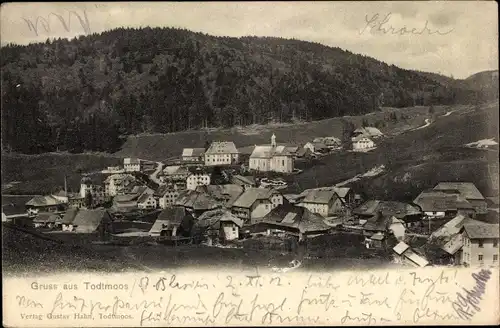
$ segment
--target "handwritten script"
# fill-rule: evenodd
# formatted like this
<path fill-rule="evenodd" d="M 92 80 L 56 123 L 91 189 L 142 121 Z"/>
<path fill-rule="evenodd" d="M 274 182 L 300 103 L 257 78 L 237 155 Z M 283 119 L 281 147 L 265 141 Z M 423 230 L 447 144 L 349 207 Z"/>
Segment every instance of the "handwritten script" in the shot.
<path fill-rule="evenodd" d="M 441 36 L 450 34 L 454 29 L 449 30 L 444 32 L 439 30 L 432 30 L 429 26 L 429 22 L 426 20 L 422 27 L 414 27 L 410 28 L 405 26 L 399 27 L 395 27 L 390 24 L 390 20 L 393 13 L 389 13 L 382 17 L 380 14 L 377 13 L 371 16 L 366 15 L 365 20 L 366 26 L 358 33 L 363 34 L 367 31 L 373 34 L 379 33 L 383 34 L 396 35 L 402 36 L 403 35 L 421 35 L 425 34 L 432 35 L 439 35 Z"/>
<path fill-rule="evenodd" d="M 91 34 L 91 30 L 89 21 L 86 10 L 82 10 L 81 14 L 75 11 L 71 10 L 68 13 L 67 19 L 62 15 L 52 12 L 45 18 L 41 16 L 38 16 L 33 20 L 26 18 L 22 18 L 28 26 L 29 30 L 39 37 L 40 25 L 46 33 L 51 33 L 51 19 L 55 18 L 59 21 L 61 26 L 68 32 L 72 31 L 71 30 L 71 20 L 72 16 L 77 18 L 81 27 L 87 35 Z"/>
<path fill-rule="evenodd" d="M 212 272 L 174 272 L 167 274 L 145 274 L 141 273 L 87 277 L 52 277 L 31 279 L 9 278 L 4 281 L 4 297 L 8 324 L 35 327 L 41 325 L 40 321 L 49 321 L 48 325 L 80 326 L 163 326 L 167 325 L 186 326 L 231 325 L 352 325 L 356 324 L 369 325 L 446 323 L 455 324 L 486 323 L 496 319 L 491 311 L 485 310 L 497 304 L 498 292 L 498 270 L 434 268 L 430 269 L 359 272 L 306 273 Z"/>

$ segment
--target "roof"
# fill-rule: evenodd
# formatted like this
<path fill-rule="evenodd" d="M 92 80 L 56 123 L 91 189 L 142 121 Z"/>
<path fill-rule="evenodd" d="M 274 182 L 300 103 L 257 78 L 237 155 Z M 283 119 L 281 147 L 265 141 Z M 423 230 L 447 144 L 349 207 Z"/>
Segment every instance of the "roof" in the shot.
<path fill-rule="evenodd" d="M 232 181 L 230 181 L 234 184 L 251 186 L 255 185 L 255 178 L 252 176 L 233 175 L 232 177 Z"/>
<path fill-rule="evenodd" d="M 310 149 L 308 148 L 300 148 L 297 152 L 297 156 L 302 157 L 306 155 L 308 155 L 312 153 Z"/>
<path fill-rule="evenodd" d="M 382 240 L 386 237 L 385 236 L 383 233 L 377 232 L 379 233 L 376 233 L 370 237 L 370 239 L 375 240 Z"/>
<path fill-rule="evenodd" d="M 191 172 L 188 169 L 182 166 L 168 166 L 164 168 L 163 173 L 165 175 L 187 175 Z"/>
<path fill-rule="evenodd" d="M 183 222 L 186 217 L 192 219 L 192 216 L 182 207 L 170 207 L 172 208 L 167 208 L 161 211 L 158 217 L 150 230 L 150 233 L 157 233 L 165 229 L 169 229 L 180 226 Z"/>
<path fill-rule="evenodd" d="M 125 165 L 130 164 L 140 164 L 140 160 L 136 158 L 126 158 L 125 157 L 124 162 Z"/>
<path fill-rule="evenodd" d="M 97 229 L 103 220 L 110 221 L 111 219 L 109 213 L 104 209 L 95 209 L 91 210 L 87 209 L 80 209 L 76 215 L 73 221 L 73 225 L 76 226 L 75 231 L 78 232 L 88 233 L 93 232 Z"/>
<path fill-rule="evenodd" d="M 281 204 L 269 212 L 263 219 L 263 224 L 269 225 L 277 228 L 282 227 L 290 228 L 299 230 L 302 233 L 325 231 L 331 230 L 331 227 L 325 223 L 324 219 L 319 214 L 313 213 L 306 208 L 292 205 L 290 204 Z"/>
<path fill-rule="evenodd" d="M 380 231 L 387 231 L 392 222 L 392 218 L 393 217 L 381 215 L 383 216 L 374 216 L 366 221 L 366 222 L 363 226 L 363 230 Z"/>
<path fill-rule="evenodd" d="M 26 206 L 34 206 L 36 207 L 49 206 L 62 204 L 62 202 L 55 198 L 51 195 L 46 195 L 48 196 L 36 196 L 26 203 Z"/>
<path fill-rule="evenodd" d="M 473 183 L 469 182 L 442 182 L 434 187 L 434 190 L 458 190 L 466 199 L 477 200 L 483 200 L 486 198 L 482 195 Z"/>
<path fill-rule="evenodd" d="M 146 202 L 152 195 L 152 194 L 146 192 L 144 193 L 138 198 L 137 202 L 140 203 Z"/>
<path fill-rule="evenodd" d="M 231 222 L 235 224 L 241 228 L 243 225 L 244 221 L 233 214 L 229 211 L 224 209 L 215 209 L 217 210 L 207 211 L 203 213 L 203 214 L 199 216 L 195 226 L 199 228 L 206 228 L 210 227 L 213 229 L 220 229 L 220 222 Z"/>
<path fill-rule="evenodd" d="M 196 191 L 190 190 L 186 190 L 181 192 L 175 201 L 175 205 L 180 206 L 191 208 L 194 210 L 211 210 L 220 207 L 222 204 L 206 194 Z"/>
<path fill-rule="evenodd" d="M 306 196 L 302 201 L 302 202 L 307 203 L 328 204 L 332 198 L 338 197 L 335 191 L 329 190 L 319 190 L 315 189 L 308 192 Z"/>
<path fill-rule="evenodd" d="M 224 185 L 204 185 L 196 187 L 196 191 L 207 193 L 210 196 L 216 200 L 228 202 L 225 205 L 230 207 L 243 192 L 243 187 L 239 185 L 235 184 L 226 184 Z"/>
<path fill-rule="evenodd" d="M 499 239 L 499 224 L 492 224 L 474 220 L 470 220 L 464 224 L 463 228 L 467 234 L 469 238 L 474 239 Z"/>
<path fill-rule="evenodd" d="M 132 182 L 136 180 L 137 179 L 133 176 L 129 174 L 123 173 L 119 173 L 117 174 L 113 174 L 107 177 L 104 182 L 106 183 L 110 183 L 112 179 L 113 181 L 113 183 L 117 185 L 125 184 L 128 182 Z"/>
<path fill-rule="evenodd" d="M 410 246 L 402 241 L 398 243 L 393 249 L 394 252 L 399 255 L 403 254 Z"/>
<path fill-rule="evenodd" d="M 273 194 L 278 193 L 275 190 L 266 188 L 247 188 L 237 199 L 233 204 L 233 207 L 237 207 L 248 208 L 252 206 L 257 199 L 270 199 Z"/>
<path fill-rule="evenodd" d="M 428 265 L 429 263 L 426 259 L 416 254 L 411 248 L 404 253 L 404 256 L 410 260 L 415 264 L 420 267 L 424 267 Z"/>
<path fill-rule="evenodd" d="M 158 189 L 154 192 L 154 196 L 161 197 L 162 197 L 168 192 L 178 192 L 180 191 L 173 186 L 169 185 L 160 185 Z"/>
<path fill-rule="evenodd" d="M 278 146 L 274 147 L 271 145 L 256 145 L 250 157 L 251 158 L 271 158 L 275 156 L 292 156 L 292 153 L 296 151 L 297 150 L 292 149 L 292 147 L 288 147 L 284 145 L 276 145 Z"/>
<path fill-rule="evenodd" d="M 182 154 L 183 157 L 200 157 L 204 155 L 205 151 L 205 149 L 203 148 L 184 148 Z"/>
<path fill-rule="evenodd" d="M 55 223 L 59 218 L 59 216 L 53 213 L 39 213 L 33 220 L 33 222 L 40 223 Z"/>
<path fill-rule="evenodd" d="M 238 151 L 234 143 L 235 142 L 220 141 L 218 142 L 212 142 L 210 146 L 206 151 L 205 154 L 236 154 L 239 152 Z"/>
<path fill-rule="evenodd" d="M 369 136 L 361 134 L 361 135 L 356 136 L 351 138 L 352 141 L 355 142 L 359 141 L 363 139 L 369 139 L 367 140 L 372 141 Z"/>
<path fill-rule="evenodd" d="M 380 130 L 374 127 L 362 127 L 355 130 L 354 133 L 361 133 L 368 136 L 382 136 L 383 134 Z"/>
<path fill-rule="evenodd" d="M 313 140 L 312 145 L 313 145 L 315 149 L 323 149 L 327 148 L 326 144 L 322 142 L 314 142 Z"/>
<path fill-rule="evenodd" d="M 462 235 L 458 234 L 456 234 L 448 240 L 445 244 L 441 246 L 441 249 L 450 254 L 450 255 L 454 255 L 458 250 L 462 248 L 463 244 L 463 240 Z"/>
<path fill-rule="evenodd" d="M 452 236 L 459 233 L 461 229 L 465 223 L 468 219 L 462 215 L 457 215 L 456 217 L 452 219 L 442 226 L 436 230 L 431 234 L 431 238 L 451 237 Z"/>
<path fill-rule="evenodd" d="M 337 145 L 341 144 L 341 140 L 339 138 L 333 137 L 317 137 L 313 139 L 313 143 L 317 142 L 321 142 L 325 144 L 327 146 L 333 145 Z"/>
<path fill-rule="evenodd" d="M 406 203 L 394 201 L 389 201 L 369 200 L 357 208 L 353 210 L 353 213 L 357 215 L 368 216 L 372 216 L 377 214 L 380 212 L 385 216 L 394 216 L 399 219 L 403 218 L 410 215 L 417 215 L 421 214 L 420 209 L 416 206 Z"/>
<path fill-rule="evenodd" d="M 79 209 L 77 208 L 69 208 L 64 215 L 64 216 L 61 217 L 56 221 L 62 224 L 72 224 L 75 218 L 78 213 Z"/>
<path fill-rule="evenodd" d="M 421 207 L 424 212 L 439 211 L 456 210 L 460 208 L 468 208 L 470 209 L 474 207 L 457 191 L 455 193 L 451 190 L 446 191 L 442 190 L 436 190 L 426 190 L 421 192 L 414 201 L 414 203 Z"/>

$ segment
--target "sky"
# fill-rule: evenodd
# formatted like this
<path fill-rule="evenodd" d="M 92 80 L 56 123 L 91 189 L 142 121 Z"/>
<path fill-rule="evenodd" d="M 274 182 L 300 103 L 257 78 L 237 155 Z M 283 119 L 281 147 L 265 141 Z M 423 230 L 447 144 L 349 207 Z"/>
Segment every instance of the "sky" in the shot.
<path fill-rule="evenodd" d="M 44 41 L 48 38 L 71 38 L 75 36 L 104 31 L 119 27 L 180 27 L 217 36 L 271 36 L 312 41 L 366 55 L 403 68 L 439 73 L 456 78 L 465 78 L 480 71 L 498 69 L 498 14 L 497 3 L 493 1 L 444 1 L 406 2 L 400 1 L 388 2 L 310 2 L 150 2 L 48 3 L 3 3 L 0 11 L 1 45 L 9 43 L 25 44 Z M 80 23 L 79 16 L 84 23 Z"/>

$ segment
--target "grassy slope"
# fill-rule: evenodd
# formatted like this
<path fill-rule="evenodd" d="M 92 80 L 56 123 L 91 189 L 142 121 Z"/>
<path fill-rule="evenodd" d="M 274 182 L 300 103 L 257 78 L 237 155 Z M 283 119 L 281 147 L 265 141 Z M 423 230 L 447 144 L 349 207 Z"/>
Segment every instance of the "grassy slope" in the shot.
<path fill-rule="evenodd" d="M 81 172 L 91 172 L 122 163 L 122 159 L 118 158 L 113 155 L 101 154 L 90 154 L 48 153 L 39 155 L 2 154 L 2 185 L 14 181 L 19 181 L 20 183 L 15 185 L 10 188 L 2 189 L 2 194 L 41 194 L 50 192 L 55 188 L 64 186 L 64 177 L 66 174 L 67 179 L 68 189 L 74 191 L 78 191 L 81 177 Z"/>

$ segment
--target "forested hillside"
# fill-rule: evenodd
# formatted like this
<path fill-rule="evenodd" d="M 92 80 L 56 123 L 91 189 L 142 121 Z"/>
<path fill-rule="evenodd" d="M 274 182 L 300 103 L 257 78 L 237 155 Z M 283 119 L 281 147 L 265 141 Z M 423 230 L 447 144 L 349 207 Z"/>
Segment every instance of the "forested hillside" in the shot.
<path fill-rule="evenodd" d="M 63 39 L 25 46 L 9 45 L 1 49 L 2 71 L 2 149 L 28 153 L 63 150 L 81 152 L 86 150 L 113 151 L 119 148 L 122 142 L 121 136 L 146 132 L 162 133 L 201 128 L 299 120 L 307 121 L 339 116 L 360 114 L 376 110 L 381 106 L 398 107 L 435 104 L 478 103 L 495 96 L 480 90 L 443 83 L 426 75 L 385 64 L 372 58 L 315 43 L 277 38 L 247 37 L 240 38 L 216 37 L 180 29 L 164 28 L 145 28 L 141 29 L 119 29 L 69 40 Z"/>

